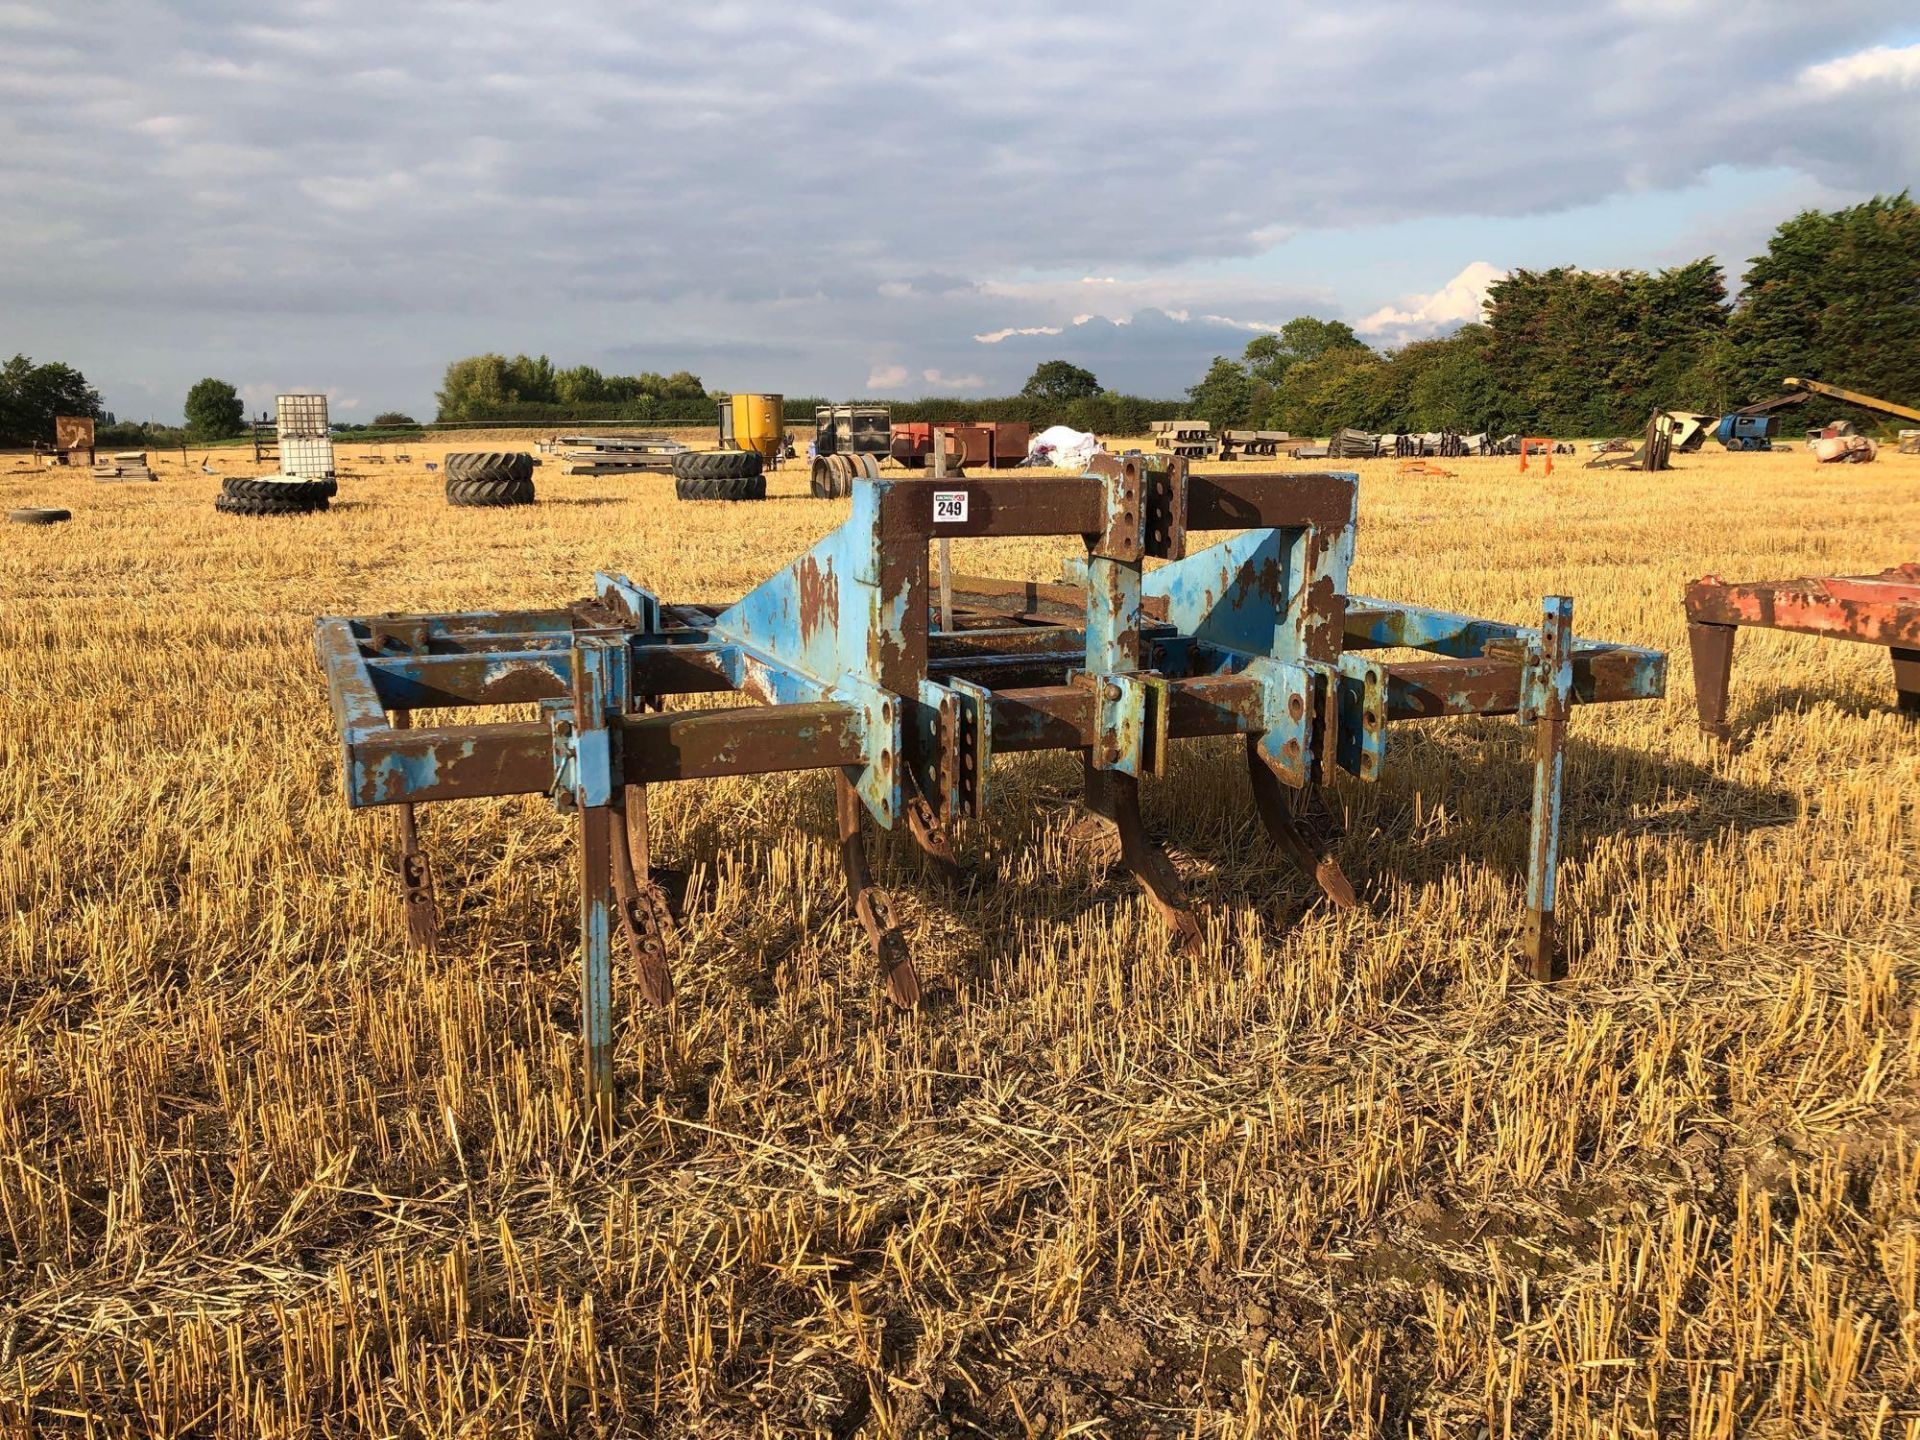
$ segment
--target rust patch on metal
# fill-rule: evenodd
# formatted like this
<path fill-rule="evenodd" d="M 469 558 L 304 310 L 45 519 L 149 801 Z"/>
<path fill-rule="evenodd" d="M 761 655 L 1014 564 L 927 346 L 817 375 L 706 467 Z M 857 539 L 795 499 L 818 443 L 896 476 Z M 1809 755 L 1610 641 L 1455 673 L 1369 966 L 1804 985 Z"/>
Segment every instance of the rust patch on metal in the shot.
<path fill-rule="evenodd" d="M 802 558 L 795 569 L 799 595 L 799 628 L 803 640 L 810 637 L 824 625 L 831 626 L 837 622 L 839 603 L 838 581 L 829 559 L 823 567 L 810 554 Z"/>

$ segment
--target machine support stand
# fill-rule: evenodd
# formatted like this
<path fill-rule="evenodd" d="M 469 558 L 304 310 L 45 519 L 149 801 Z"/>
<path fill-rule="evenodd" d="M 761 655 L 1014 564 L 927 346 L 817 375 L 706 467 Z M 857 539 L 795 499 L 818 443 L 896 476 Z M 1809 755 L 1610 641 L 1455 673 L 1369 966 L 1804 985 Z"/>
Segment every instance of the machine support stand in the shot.
<path fill-rule="evenodd" d="M 1131 773 L 1096 768 L 1089 753 L 1085 760 L 1085 782 L 1088 810 L 1115 825 L 1120 843 L 1122 861 L 1131 872 L 1170 931 L 1172 948 L 1179 953 L 1195 953 L 1202 947 L 1205 939 L 1193 911 L 1189 908 L 1177 868 L 1162 846 L 1148 833 L 1140 810 L 1138 780 Z"/>
<path fill-rule="evenodd" d="M 1565 977 L 1565 968 L 1558 941 L 1556 900 L 1559 842 L 1563 804 L 1565 730 L 1572 699 L 1571 598 L 1550 596 L 1544 604 L 1542 625 L 1528 664 L 1522 716 L 1535 724 L 1533 797 L 1528 858 L 1527 921 L 1524 945 L 1531 977 L 1542 982 Z"/>
<path fill-rule="evenodd" d="M 1304 803 L 1325 807 L 1316 790 L 1289 792 L 1260 754 L 1260 736 L 1249 734 L 1245 743 L 1247 763 L 1256 809 L 1275 847 L 1315 882 L 1338 909 L 1354 908 L 1358 902 L 1351 884 L 1332 853 L 1330 838 L 1324 837 L 1325 826 L 1310 826 L 1295 815 L 1289 799 L 1290 793 L 1298 793 Z"/>
<path fill-rule="evenodd" d="M 1690 620 L 1688 626 L 1688 638 L 1695 680 L 1697 709 L 1701 730 L 1711 738 L 1724 741 L 1731 737 L 1727 716 L 1731 671 L 1737 626 Z"/>
<path fill-rule="evenodd" d="M 847 882 L 849 902 L 866 933 L 893 1003 L 902 1008 L 911 1008 L 919 1002 L 919 983 L 909 949 L 893 918 L 891 903 L 885 892 L 872 883 L 861 827 L 863 805 L 855 786 L 858 769 L 844 766 L 836 775 L 836 810 L 842 862 Z"/>
<path fill-rule="evenodd" d="M 430 862 L 420 846 L 415 805 L 403 803 L 396 807 L 398 861 L 403 887 L 403 900 L 409 944 L 430 954 L 436 952 L 439 929 Z M 411 711 L 395 710 L 390 713 L 391 726 L 396 730 L 410 728 Z"/>
<path fill-rule="evenodd" d="M 1903 714 L 1920 716 L 1920 648 L 1889 647 L 1895 682 L 1897 709 Z"/>

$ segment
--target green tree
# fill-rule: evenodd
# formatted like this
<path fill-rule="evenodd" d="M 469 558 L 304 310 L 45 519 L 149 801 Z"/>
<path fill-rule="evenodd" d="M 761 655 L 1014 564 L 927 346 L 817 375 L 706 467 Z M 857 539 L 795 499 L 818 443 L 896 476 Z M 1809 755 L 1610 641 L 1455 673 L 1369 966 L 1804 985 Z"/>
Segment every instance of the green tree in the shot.
<path fill-rule="evenodd" d="M 1207 421 L 1216 432 L 1245 425 L 1249 418 L 1253 395 L 1253 383 L 1246 369 L 1240 364 L 1225 357 L 1215 357 L 1204 378 L 1187 391 L 1195 413 Z"/>
<path fill-rule="evenodd" d="M 391 428 L 415 426 L 418 422 L 412 417 L 402 412 L 386 411 L 376 415 L 371 423 L 374 428 Z"/>
<path fill-rule="evenodd" d="M 1920 402 L 1920 207 L 1904 192 L 1830 213 L 1804 212 L 1779 225 L 1765 254 L 1751 260 L 1740 301 L 1729 324 L 1729 376 L 1738 396 L 1749 401 L 1774 395 L 1787 375 L 1813 378 L 1902 403 Z M 1852 407 L 1816 398 L 1804 412 L 1811 422 L 1848 413 Z"/>
<path fill-rule="evenodd" d="M 1323 435 L 1345 426 L 1379 429 L 1383 422 L 1375 417 L 1377 371 L 1386 363 L 1368 347 L 1333 347 L 1315 359 L 1293 364 L 1273 392 L 1268 409 L 1261 419 L 1265 427 L 1284 428 L 1295 434 Z"/>
<path fill-rule="evenodd" d="M 604 402 L 611 398 L 606 378 L 594 367 L 582 365 L 559 371 L 554 378 L 555 397 L 559 404 L 576 407 Z"/>
<path fill-rule="evenodd" d="M 189 434 L 195 438 L 205 440 L 230 438 L 240 434 L 245 427 L 245 407 L 235 387 L 227 382 L 210 377 L 198 381 L 187 393 L 184 409 Z"/>
<path fill-rule="evenodd" d="M 441 390 L 437 393 L 438 419 L 442 421 L 481 419 L 496 416 L 510 403 L 518 398 L 511 388 L 507 360 L 499 354 L 490 352 L 454 361 L 447 367 Z"/>
<path fill-rule="evenodd" d="M 15 445 L 52 442 L 55 416 L 102 417 L 101 398 L 76 368 L 57 362 L 36 365 L 28 356 L 17 354 L 0 367 L 0 443 Z"/>
<path fill-rule="evenodd" d="M 1054 402 L 1088 398 L 1101 393 L 1097 377 L 1091 371 L 1063 360 L 1050 360 L 1037 365 L 1020 393 L 1026 398 Z"/>
<path fill-rule="evenodd" d="M 1489 288 L 1483 355 L 1511 424 L 1537 433 L 1588 436 L 1628 433 L 1643 424 L 1650 410 L 1701 403 L 1710 362 L 1726 326 L 1724 279 L 1715 261 L 1703 259 L 1656 274 L 1627 270 L 1600 273 L 1564 266 L 1544 271 L 1518 270 Z"/>

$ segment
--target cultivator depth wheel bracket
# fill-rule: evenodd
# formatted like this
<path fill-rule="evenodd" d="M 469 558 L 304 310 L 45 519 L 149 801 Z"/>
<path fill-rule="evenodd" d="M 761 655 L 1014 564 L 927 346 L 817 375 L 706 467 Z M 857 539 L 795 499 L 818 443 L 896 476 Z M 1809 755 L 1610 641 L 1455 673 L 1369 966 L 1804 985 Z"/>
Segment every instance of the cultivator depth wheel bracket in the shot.
<path fill-rule="evenodd" d="M 1141 819 L 1140 782 L 1164 773 L 1172 740 L 1241 734 L 1258 812 L 1275 845 L 1338 906 L 1354 904 L 1320 788 L 1340 773 L 1370 783 L 1383 773 L 1389 722 L 1513 713 L 1535 725 L 1535 776 L 1524 948 L 1531 974 L 1557 973 L 1555 902 L 1567 714 L 1574 704 L 1654 698 L 1664 693 L 1664 654 L 1573 637 L 1570 600 L 1550 599 L 1537 629 L 1349 595 L 1358 483 L 1351 472 L 1193 475 L 1182 458 L 1099 457 L 1084 474 L 854 480 L 849 520 L 741 599 L 728 605 L 668 603 L 620 576 L 596 575 L 594 596 L 559 609 L 319 619 L 316 634 L 342 739 L 349 804 L 400 807 L 475 796 L 546 793 L 578 818 L 581 835 L 582 1031 L 588 1094 L 603 1124 L 612 1117 L 612 941 L 617 929 L 634 953 L 641 991 L 657 1005 L 670 1001 L 670 916 L 650 877 L 645 787 L 662 782 L 812 769 L 834 771 L 836 821 L 849 899 L 889 996 L 907 1007 L 921 987 L 891 905 L 868 868 L 862 826 L 907 827 L 944 877 L 954 876 L 953 825 L 984 813 L 994 761 L 1022 751 L 1080 751 L 1089 810 L 1115 827 L 1122 859 L 1181 947 L 1205 943 L 1176 866 Z M 939 624 L 928 555 L 945 538 L 1079 536 L 1086 546 L 1059 583 L 952 576 L 952 624 Z M 532 718 L 473 725 L 404 725 L 400 715 L 478 705 L 537 707 Z M 745 705 L 664 711 L 668 695 L 736 693 Z M 1211 530 L 1226 538 L 1189 554 L 1190 536 Z"/>

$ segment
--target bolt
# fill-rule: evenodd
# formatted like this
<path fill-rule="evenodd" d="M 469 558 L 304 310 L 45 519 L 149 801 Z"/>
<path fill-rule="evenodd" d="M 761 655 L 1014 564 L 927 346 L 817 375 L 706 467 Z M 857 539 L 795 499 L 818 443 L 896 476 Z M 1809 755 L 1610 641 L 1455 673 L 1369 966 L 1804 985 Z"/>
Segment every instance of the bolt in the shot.
<path fill-rule="evenodd" d="M 1290 717 L 1297 721 L 1302 718 L 1304 711 L 1304 701 L 1298 693 L 1289 696 L 1288 709 Z"/>
<path fill-rule="evenodd" d="M 1121 689 L 1117 684 L 1109 682 L 1105 685 L 1103 694 L 1106 700 L 1110 702 L 1118 701 L 1121 697 Z"/>

